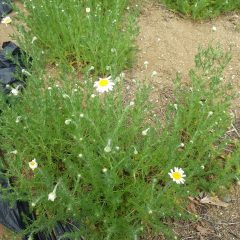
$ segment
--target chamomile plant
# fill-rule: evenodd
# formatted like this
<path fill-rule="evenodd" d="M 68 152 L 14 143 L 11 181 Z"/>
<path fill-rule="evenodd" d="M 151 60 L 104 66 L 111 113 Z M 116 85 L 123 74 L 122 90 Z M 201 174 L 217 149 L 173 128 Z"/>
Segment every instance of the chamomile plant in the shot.
<path fill-rule="evenodd" d="M 161 115 L 153 114 L 156 107 L 149 100 L 150 88 L 137 82 L 135 87 L 136 91 L 131 94 L 126 90 L 125 81 L 116 81 L 116 77 L 112 76 L 90 78 L 87 74 L 83 80 L 79 81 L 78 75 L 71 72 L 63 72 L 56 78 L 43 74 L 37 69 L 28 77 L 28 86 L 20 96 L 10 95 L 9 98 L 19 98 L 11 106 L 1 100 L 0 136 L 1 148 L 4 153 L 1 166 L 6 169 L 5 176 L 11 180 L 10 189 L 2 190 L 4 197 L 13 201 L 17 199 L 29 203 L 30 209 L 36 216 L 36 220 L 32 222 L 26 220 L 28 227 L 25 232 L 51 231 L 59 221 L 74 226 L 75 232 L 65 234 L 62 238 L 77 239 L 137 239 L 144 236 L 149 229 L 156 235 L 163 231 L 170 239 L 174 238 L 163 223 L 165 218 L 184 219 L 191 216 L 185 210 L 189 196 L 195 196 L 200 191 L 216 191 L 220 186 L 229 184 L 236 176 L 235 170 L 237 157 L 224 153 L 228 142 L 225 138 L 225 133 L 231 124 L 229 113 L 231 97 L 230 90 L 226 91 L 226 84 L 221 80 L 223 69 L 231 58 L 219 48 L 210 47 L 206 49 L 201 49 L 196 57 L 196 68 L 190 71 L 190 86 L 184 86 L 178 77 L 176 84 L 176 102 L 170 103 L 166 122 L 160 123 Z"/>

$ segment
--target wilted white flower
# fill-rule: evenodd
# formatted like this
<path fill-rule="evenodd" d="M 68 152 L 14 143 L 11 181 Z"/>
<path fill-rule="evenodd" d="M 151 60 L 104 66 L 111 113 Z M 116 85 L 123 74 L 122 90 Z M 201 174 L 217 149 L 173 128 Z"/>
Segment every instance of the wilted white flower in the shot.
<path fill-rule="evenodd" d="M 111 68 L 111 66 L 106 66 L 106 70 L 109 71 Z"/>
<path fill-rule="evenodd" d="M 208 118 L 213 115 L 213 112 L 211 110 L 208 114 L 207 118 L 208 116 Z"/>
<path fill-rule="evenodd" d="M 150 209 L 148 212 L 150 215 L 154 212 Z"/>
<path fill-rule="evenodd" d="M 125 73 L 123 72 L 122 71 L 119 75 L 119 76 L 121 79 L 125 78 Z"/>
<path fill-rule="evenodd" d="M 134 100 L 133 102 L 132 100 L 129 105 L 132 106 L 136 105 L 135 104 Z"/>
<path fill-rule="evenodd" d="M 151 77 L 157 76 L 158 73 L 155 71 L 153 71 L 151 75 Z"/>
<path fill-rule="evenodd" d="M 52 192 L 48 194 L 48 200 L 52 201 L 56 201 L 55 200 L 57 196 L 56 195 L 56 191 L 58 186 L 60 182 L 60 180 L 55 186 Z"/>
<path fill-rule="evenodd" d="M 217 31 L 217 30 L 216 26 L 213 26 L 212 29 L 213 32 Z"/>
<path fill-rule="evenodd" d="M 15 155 L 19 152 L 16 150 L 12 150 L 14 151 L 10 151 L 10 153 Z"/>
<path fill-rule="evenodd" d="M 70 98 L 69 95 L 65 94 L 62 95 L 64 99 L 69 98 Z"/>
<path fill-rule="evenodd" d="M 88 6 L 86 9 L 86 13 L 90 13 L 91 10 Z"/>
<path fill-rule="evenodd" d="M 173 180 L 175 182 L 178 184 L 184 184 L 185 180 L 185 179 L 183 178 L 187 176 L 185 175 L 183 170 L 180 168 L 174 167 L 174 171 L 172 168 L 168 174 L 169 174 L 169 175 Z"/>
<path fill-rule="evenodd" d="M 31 75 L 27 70 L 23 69 L 22 68 L 22 73 L 29 76 Z"/>
<path fill-rule="evenodd" d="M 177 104 L 173 104 L 173 105 L 176 111 L 177 109 L 178 111 L 178 105 Z"/>
<path fill-rule="evenodd" d="M 7 25 L 11 23 L 12 21 L 12 20 L 9 16 L 5 16 L 7 17 L 4 17 L 1 21 L 2 24 L 6 24 Z"/>
<path fill-rule="evenodd" d="M 144 65 L 146 69 L 147 69 L 149 62 L 148 61 L 144 61 Z"/>
<path fill-rule="evenodd" d="M 17 116 L 16 120 L 14 121 L 17 123 L 19 123 L 20 122 L 22 117 L 21 116 Z"/>
<path fill-rule="evenodd" d="M 104 149 L 105 152 L 107 153 L 111 152 L 112 148 L 111 150 L 111 139 L 108 139 L 108 142 L 105 148 Z"/>
<path fill-rule="evenodd" d="M 29 162 L 29 167 L 33 170 L 35 170 L 38 166 L 38 164 L 35 158 L 33 160 Z"/>
<path fill-rule="evenodd" d="M 114 53 L 116 53 L 116 48 L 111 48 L 111 52 Z"/>
<path fill-rule="evenodd" d="M 103 93 L 105 92 L 112 91 L 114 85 L 115 85 L 113 81 L 111 80 L 111 76 L 110 76 L 106 78 L 99 78 L 99 81 L 96 81 L 94 84 L 94 86 L 99 93 Z"/>
<path fill-rule="evenodd" d="M 134 147 L 134 154 L 137 155 L 138 153 L 137 149 Z"/>
<path fill-rule="evenodd" d="M 184 143 L 180 143 L 178 147 L 181 148 L 183 148 L 185 146 Z"/>
<path fill-rule="evenodd" d="M 205 166 L 203 165 L 200 166 L 202 167 L 200 168 L 205 169 Z"/>
<path fill-rule="evenodd" d="M 66 125 L 69 125 L 70 124 L 72 120 L 70 119 L 66 119 L 65 122 Z"/>
<path fill-rule="evenodd" d="M 89 70 L 87 71 L 91 71 L 95 69 L 94 66 L 90 66 Z"/>
<path fill-rule="evenodd" d="M 150 129 L 151 128 L 148 128 L 144 130 L 143 129 L 142 134 L 144 136 L 146 136 L 148 132 Z"/>
<path fill-rule="evenodd" d="M 48 194 L 48 200 L 53 201 L 55 201 L 56 197 L 56 191 L 54 191 Z"/>
<path fill-rule="evenodd" d="M 107 168 L 103 168 L 102 171 L 104 173 L 105 173 L 109 170 Z"/>
<path fill-rule="evenodd" d="M 37 39 L 37 37 L 35 35 L 32 39 L 31 44 L 33 44 Z"/>
<path fill-rule="evenodd" d="M 19 92 L 18 88 L 12 88 L 11 90 L 11 94 L 14 96 L 18 96 Z"/>

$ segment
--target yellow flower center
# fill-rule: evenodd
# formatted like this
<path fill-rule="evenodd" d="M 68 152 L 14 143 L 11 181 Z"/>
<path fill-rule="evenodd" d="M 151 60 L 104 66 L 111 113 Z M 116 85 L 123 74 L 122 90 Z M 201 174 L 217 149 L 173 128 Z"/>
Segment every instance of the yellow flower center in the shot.
<path fill-rule="evenodd" d="M 180 180 L 182 177 L 181 173 L 177 172 L 174 172 L 172 175 L 175 180 Z"/>
<path fill-rule="evenodd" d="M 31 166 L 35 166 L 36 162 L 35 161 L 31 161 L 30 164 Z"/>
<path fill-rule="evenodd" d="M 109 84 L 109 80 L 107 79 L 102 79 L 99 81 L 99 85 L 102 87 L 104 87 L 108 85 Z"/>

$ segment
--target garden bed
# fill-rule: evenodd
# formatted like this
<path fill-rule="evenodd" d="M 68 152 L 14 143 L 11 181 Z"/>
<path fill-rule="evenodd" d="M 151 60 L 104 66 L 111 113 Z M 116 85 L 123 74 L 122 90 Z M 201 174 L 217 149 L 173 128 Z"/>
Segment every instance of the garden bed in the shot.
<path fill-rule="evenodd" d="M 189 85 L 188 72 L 194 65 L 194 56 L 197 54 L 199 45 L 206 47 L 209 43 L 220 43 L 226 51 L 232 44 L 232 59 L 229 65 L 224 72 L 224 77 L 226 81 L 230 81 L 234 88 L 238 92 L 240 92 L 240 82 L 238 81 L 240 77 L 240 34 L 239 29 L 240 19 L 240 15 L 236 13 L 230 13 L 214 20 L 201 22 L 193 22 L 178 15 L 168 10 L 161 5 L 151 5 L 147 4 L 143 9 L 139 18 L 138 22 L 140 29 L 140 33 L 137 39 L 137 43 L 139 50 L 137 60 L 132 69 L 125 71 L 130 90 L 133 85 L 132 80 L 137 79 L 144 82 L 146 77 L 151 86 L 154 87 L 151 97 L 151 101 L 157 103 L 158 113 L 160 118 L 165 119 L 166 106 L 172 102 L 174 98 L 172 81 L 175 77 L 177 71 L 182 74 L 184 84 Z M 168 220 L 164 223 L 172 227 L 175 234 L 182 240 L 187 239 L 221 239 L 226 240 L 239 238 L 240 226 L 240 219 L 237 213 L 240 211 L 240 195 L 239 186 L 234 186 L 230 193 L 224 190 L 220 200 L 227 202 L 228 206 L 224 208 L 220 206 L 212 206 L 212 204 L 201 204 L 195 199 L 189 200 L 189 211 L 199 216 L 199 221 L 195 222 L 173 221 Z M 11 26 L 0 25 L 0 43 L 5 40 L 9 40 L 8 35 L 12 33 Z M 240 118 L 240 102 L 237 98 L 232 105 L 231 110 L 234 114 L 235 121 Z M 239 137 L 239 126 L 234 124 L 232 129 L 228 129 L 236 139 Z M 143 239 L 165 239 L 161 236 L 153 238 L 150 233 Z M 133 87 L 133 94 L 135 90 Z"/>

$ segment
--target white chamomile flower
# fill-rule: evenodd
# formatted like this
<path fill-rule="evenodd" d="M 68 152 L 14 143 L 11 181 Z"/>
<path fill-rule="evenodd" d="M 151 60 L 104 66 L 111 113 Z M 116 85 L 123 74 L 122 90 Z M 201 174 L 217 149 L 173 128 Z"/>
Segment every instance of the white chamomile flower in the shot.
<path fill-rule="evenodd" d="M 88 6 L 86 9 L 86 13 L 90 13 L 91 10 Z"/>
<path fill-rule="evenodd" d="M 84 157 L 82 156 L 84 155 L 80 153 L 78 156 L 80 158 Z"/>
<path fill-rule="evenodd" d="M 7 17 L 4 17 L 1 21 L 2 24 L 6 24 L 7 25 L 11 23 L 12 21 L 12 20 L 9 16 L 5 16 Z"/>
<path fill-rule="evenodd" d="M 80 115 L 80 118 L 83 118 L 84 116 L 84 114 L 82 112 Z"/>
<path fill-rule="evenodd" d="M 178 184 L 184 184 L 185 180 L 185 179 L 183 178 L 187 176 L 185 175 L 183 170 L 181 168 L 175 167 L 174 166 L 174 171 L 172 168 L 169 173 L 168 172 L 169 176 L 173 179 L 172 180 Z"/>
<path fill-rule="evenodd" d="M 112 91 L 114 85 L 115 85 L 113 81 L 111 80 L 111 76 L 110 76 L 106 78 L 99 78 L 99 81 L 96 81 L 94 84 L 95 89 L 96 87 L 97 92 L 102 93 L 110 91 Z"/>
<path fill-rule="evenodd" d="M 65 122 L 66 125 L 68 125 L 73 121 L 70 119 L 66 119 Z"/>
<path fill-rule="evenodd" d="M 60 182 L 58 182 L 55 186 L 52 192 L 48 194 L 48 200 L 51 201 L 55 201 L 55 200 L 57 196 L 56 195 L 56 191 L 58 186 Z"/>
<path fill-rule="evenodd" d="M 144 136 L 146 136 L 148 132 L 150 129 L 151 128 L 148 128 L 144 130 L 143 129 L 142 134 Z"/>
<path fill-rule="evenodd" d="M 35 158 L 33 160 L 29 162 L 29 167 L 34 171 L 38 166 L 38 164 Z"/>

